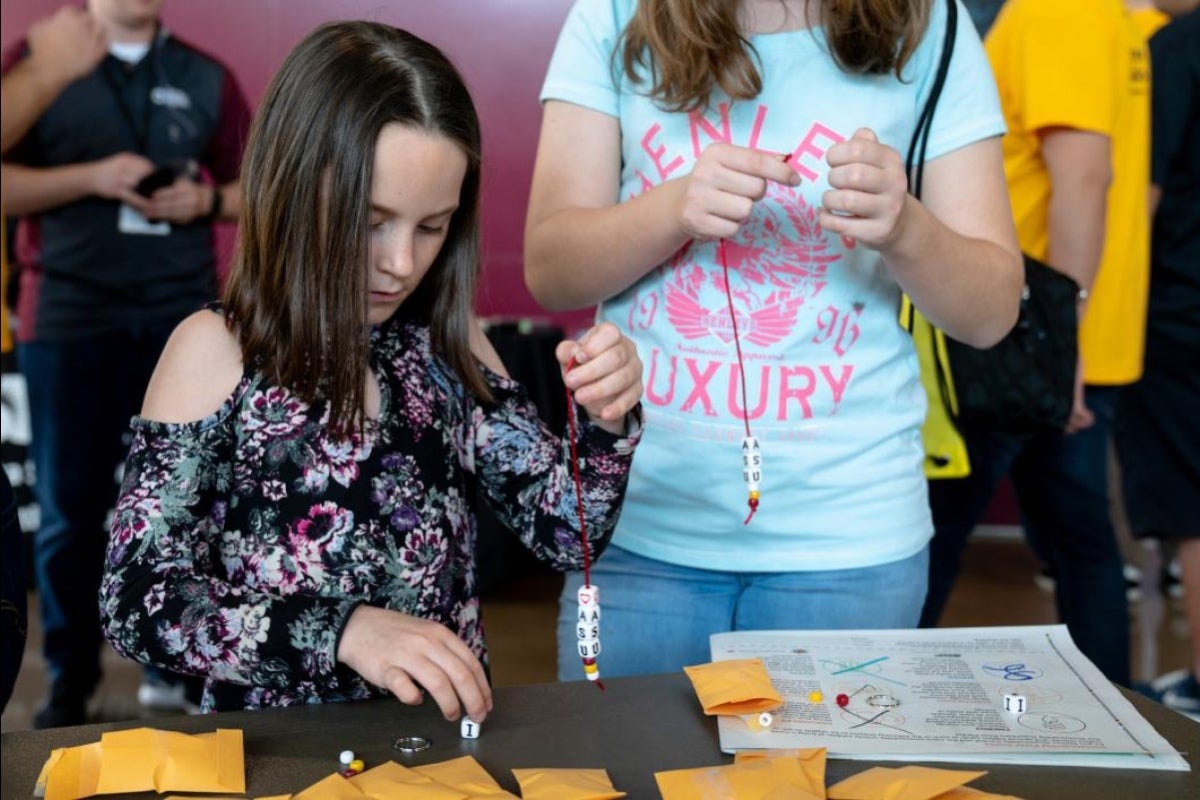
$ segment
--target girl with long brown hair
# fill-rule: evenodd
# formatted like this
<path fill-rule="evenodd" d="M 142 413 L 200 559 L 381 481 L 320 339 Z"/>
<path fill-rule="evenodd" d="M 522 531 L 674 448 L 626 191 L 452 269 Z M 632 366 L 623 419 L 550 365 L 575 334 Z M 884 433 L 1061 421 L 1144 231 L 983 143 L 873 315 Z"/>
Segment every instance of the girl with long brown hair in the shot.
<path fill-rule="evenodd" d="M 471 508 L 475 487 L 536 556 L 562 570 L 580 568 L 583 555 L 576 492 L 561 436 L 547 432 L 520 386 L 510 381 L 472 316 L 479 250 L 480 129 L 471 97 L 454 67 L 437 49 L 407 32 L 379 23 L 347 22 L 322 25 L 293 49 L 269 87 L 252 128 L 242 174 L 244 201 L 234 269 L 220 307 L 195 313 L 176 330 L 159 364 L 138 419 L 112 530 L 101 603 L 106 636 L 119 652 L 137 660 L 207 677 L 203 707 L 218 710 L 359 698 L 384 690 L 411 704 L 428 692 L 450 720 L 465 712 L 478 723 L 491 706 L 474 568 L 475 536 Z M 629 339 L 604 323 L 556 349 L 565 376 L 587 418 L 578 433 L 587 526 L 592 552 L 604 548 L 617 515 L 638 430 L 641 365 Z"/>
<path fill-rule="evenodd" d="M 1004 125 L 988 64 L 966 13 L 959 6 L 949 72 L 930 128 L 922 200 L 907 194 L 904 158 L 939 65 L 951 10 L 945 0 L 578 0 L 564 25 L 543 89 L 543 121 L 526 230 L 526 279 L 536 298 L 554 310 L 600 303 L 600 314 L 636 341 L 645 365 L 646 428 L 613 544 L 594 573 L 605 594 L 606 674 L 668 671 L 709 659 L 709 634 L 734 629 L 915 627 L 925 590 L 931 533 L 920 428 L 926 410 L 913 344 L 897 322 L 901 292 L 948 334 L 981 347 L 997 341 L 1015 322 L 1022 277 L 999 148 Z M 568 579 L 560 623 L 560 677 L 572 676 L 571 601 L 578 579 Z M 743 484 L 738 450 L 743 449 L 749 486 Z"/>

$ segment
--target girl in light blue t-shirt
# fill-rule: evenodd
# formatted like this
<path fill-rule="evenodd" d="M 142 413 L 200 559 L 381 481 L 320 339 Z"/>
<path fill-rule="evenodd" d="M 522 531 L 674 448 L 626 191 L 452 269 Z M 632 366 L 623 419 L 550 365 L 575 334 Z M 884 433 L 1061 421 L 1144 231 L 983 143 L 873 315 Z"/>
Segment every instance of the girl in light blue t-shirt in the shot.
<path fill-rule="evenodd" d="M 1000 148 L 1004 125 L 987 59 L 966 13 L 959 9 L 951 67 L 929 135 L 922 203 L 908 194 L 903 159 L 939 64 L 949 14 L 946 0 L 890 0 L 833 5 L 817 0 L 578 0 L 564 25 L 543 89 L 544 115 L 526 232 L 526 274 L 531 291 L 549 309 L 594 305 L 637 344 L 644 367 L 646 426 L 613 545 L 592 571 L 604 611 L 603 674 L 662 672 L 709 660 L 708 635 L 733 629 L 909 627 L 916 624 L 925 592 L 930 521 L 919 431 L 926 405 L 911 339 L 896 321 L 901 291 L 930 319 L 956 339 L 985 346 L 1004 336 L 1016 317 L 1023 272 L 1008 205 Z M 567 580 L 560 623 L 560 678 L 582 677 L 575 645 L 575 580 Z M 748 432 L 760 442 L 763 465 L 758 509 L 748 523 L 741 443 Z"/>

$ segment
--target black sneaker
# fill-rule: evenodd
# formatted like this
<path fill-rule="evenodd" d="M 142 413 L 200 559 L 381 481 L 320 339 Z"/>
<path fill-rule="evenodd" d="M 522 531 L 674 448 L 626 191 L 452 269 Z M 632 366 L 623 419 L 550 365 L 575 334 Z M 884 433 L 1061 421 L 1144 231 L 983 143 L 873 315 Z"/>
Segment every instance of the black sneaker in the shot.
<path fill-rule="evenodd" d="M 1142 571 L 1138 566 L 1126 563 L 1123 567 L 1123 574 L 1125 583 L 1127 600 L 1131 603 L 1140 602 L 1142 595 Z M 1052 593 L 1056 590 L 1055 577 L 1049 567 L 1044 567 L 1034 578 L 1035 587 L 1045 592 Z"/>
<path fill-rule="evenodd" d="M 45 729 L 86 724 L 87 720 L 86 701 L 60 698 L 53 698 L 33 716 L 33 725 L 35 729 Z"/>
<path fill-rule="evenodd" d="M 198 714 L 200 710 L 200 702 L 203 684 L 200 679 L 157 670 L 146 670 L 137 693 L 138 702 L 145 708 L 154 711 L 181 711 L 188 714 Z"/>
<path fill-rule="evenodd" d="M 1161 586 L 1164 594 L 1170 598 L 1176 600 L 1182 599 L 1184 595 L 1184 589 L 1182 581 L 1182 571 L 1178 559 L 1172 559 L 1169 563 L 1163 570 L 1161 576 Z"/>
<path fill-rule="evenodd" d="M 1167 673 L 1152 681 L 1150 685 L 1156 699 L 1164 705 L 1195 720 L 1200 721 L 1200 684 L 1190 670 L 1182 669 Z"/>

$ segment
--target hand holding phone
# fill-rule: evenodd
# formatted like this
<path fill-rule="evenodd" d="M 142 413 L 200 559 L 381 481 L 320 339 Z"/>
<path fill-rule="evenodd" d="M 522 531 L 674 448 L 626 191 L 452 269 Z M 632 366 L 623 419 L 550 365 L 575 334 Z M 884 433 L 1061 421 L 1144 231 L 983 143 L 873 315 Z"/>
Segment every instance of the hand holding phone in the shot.
<path fill-rule="evenodd" d="M 172 184 L 180 177 L 195 177 L 198 171 L 195 162 L 191 160 L 174 161 L 158 167 L 139 181 L 134 189 L 138 194 L 148 198 L 156 191 Z"/>
<path fill-rule="evenodd" d="M 170 166 L 160 166 L 140 180 L 134 188 L 135 192 L 144 197 L 148 198 L 156 191 L 173 183 L 176 177 L 175 169 Z"/>

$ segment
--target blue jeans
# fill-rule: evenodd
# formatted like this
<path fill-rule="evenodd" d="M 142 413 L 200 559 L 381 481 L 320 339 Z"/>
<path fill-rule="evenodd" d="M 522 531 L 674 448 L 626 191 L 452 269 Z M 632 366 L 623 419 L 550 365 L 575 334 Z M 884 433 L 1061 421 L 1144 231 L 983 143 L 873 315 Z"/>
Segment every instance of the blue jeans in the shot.
<path fill-rule="evenodd" d="M 18 363 L 26 381 L 30 407 L 32 438 L 30 452 L 37 472 L 33 490 L 40 509 L 40 525 L 33 538 L 35 580 L 40 602 L 44 636 L 43 653 L 49 666 L 52 702 L 84 703 L 99 683 L 101 634 L 98 595 L 107 545 L 106 518 L 116 499 L 115 469 L 129 451 L 126 436 L 131 418 L 140 408 L 149 379 L 165 343 L 178 320 L 171 320 L 74 340 L 32 342 L 18 345 Z"/>
<path fill-rule="evenodd" d="M 1095 415 L 1095 425 L 1076 434 L 1011 435 L 969 428 L 964 428 L 972 475 L 963 479 L 929 481 L 935 533 L 930 552 L 929 591 L 921 617 L 922 627 L 935 627 L 958 574 L 960 558 L 970 534 L 983 515 L 1000 480 L 1008 473 L 1017 497 L 1026 538 L 1034 551 L 1055 575 L 1057 611 L 1078 647 L 1111 681 L 1128 687 L 1130 680 L 1129 620 L 1122 559 L 1110 513 L 1108 489 L 1108 446 L 1116 394 L 1114 387 L 1086 387 L 1086 403 Z"/>
<path fill-rule="evenodd" d="M 712 661 L 708 638 L 715 633 L 740 630 L 911 628 L 917 623 L 925 591 L 929 550 L 897 562 L 867 568 L 810 572 L 744 573 L 702 570 L 651 560 L 611 545 L 591 569 L 592 581 L 600 590 L 600 678 L 679 671 L 682 667 Z M 581 572 L 566 576 L 558 623 L 558 680 L 576 680 L 584 677 L 576 645 L 577 591 L 584 581 Z"/>

